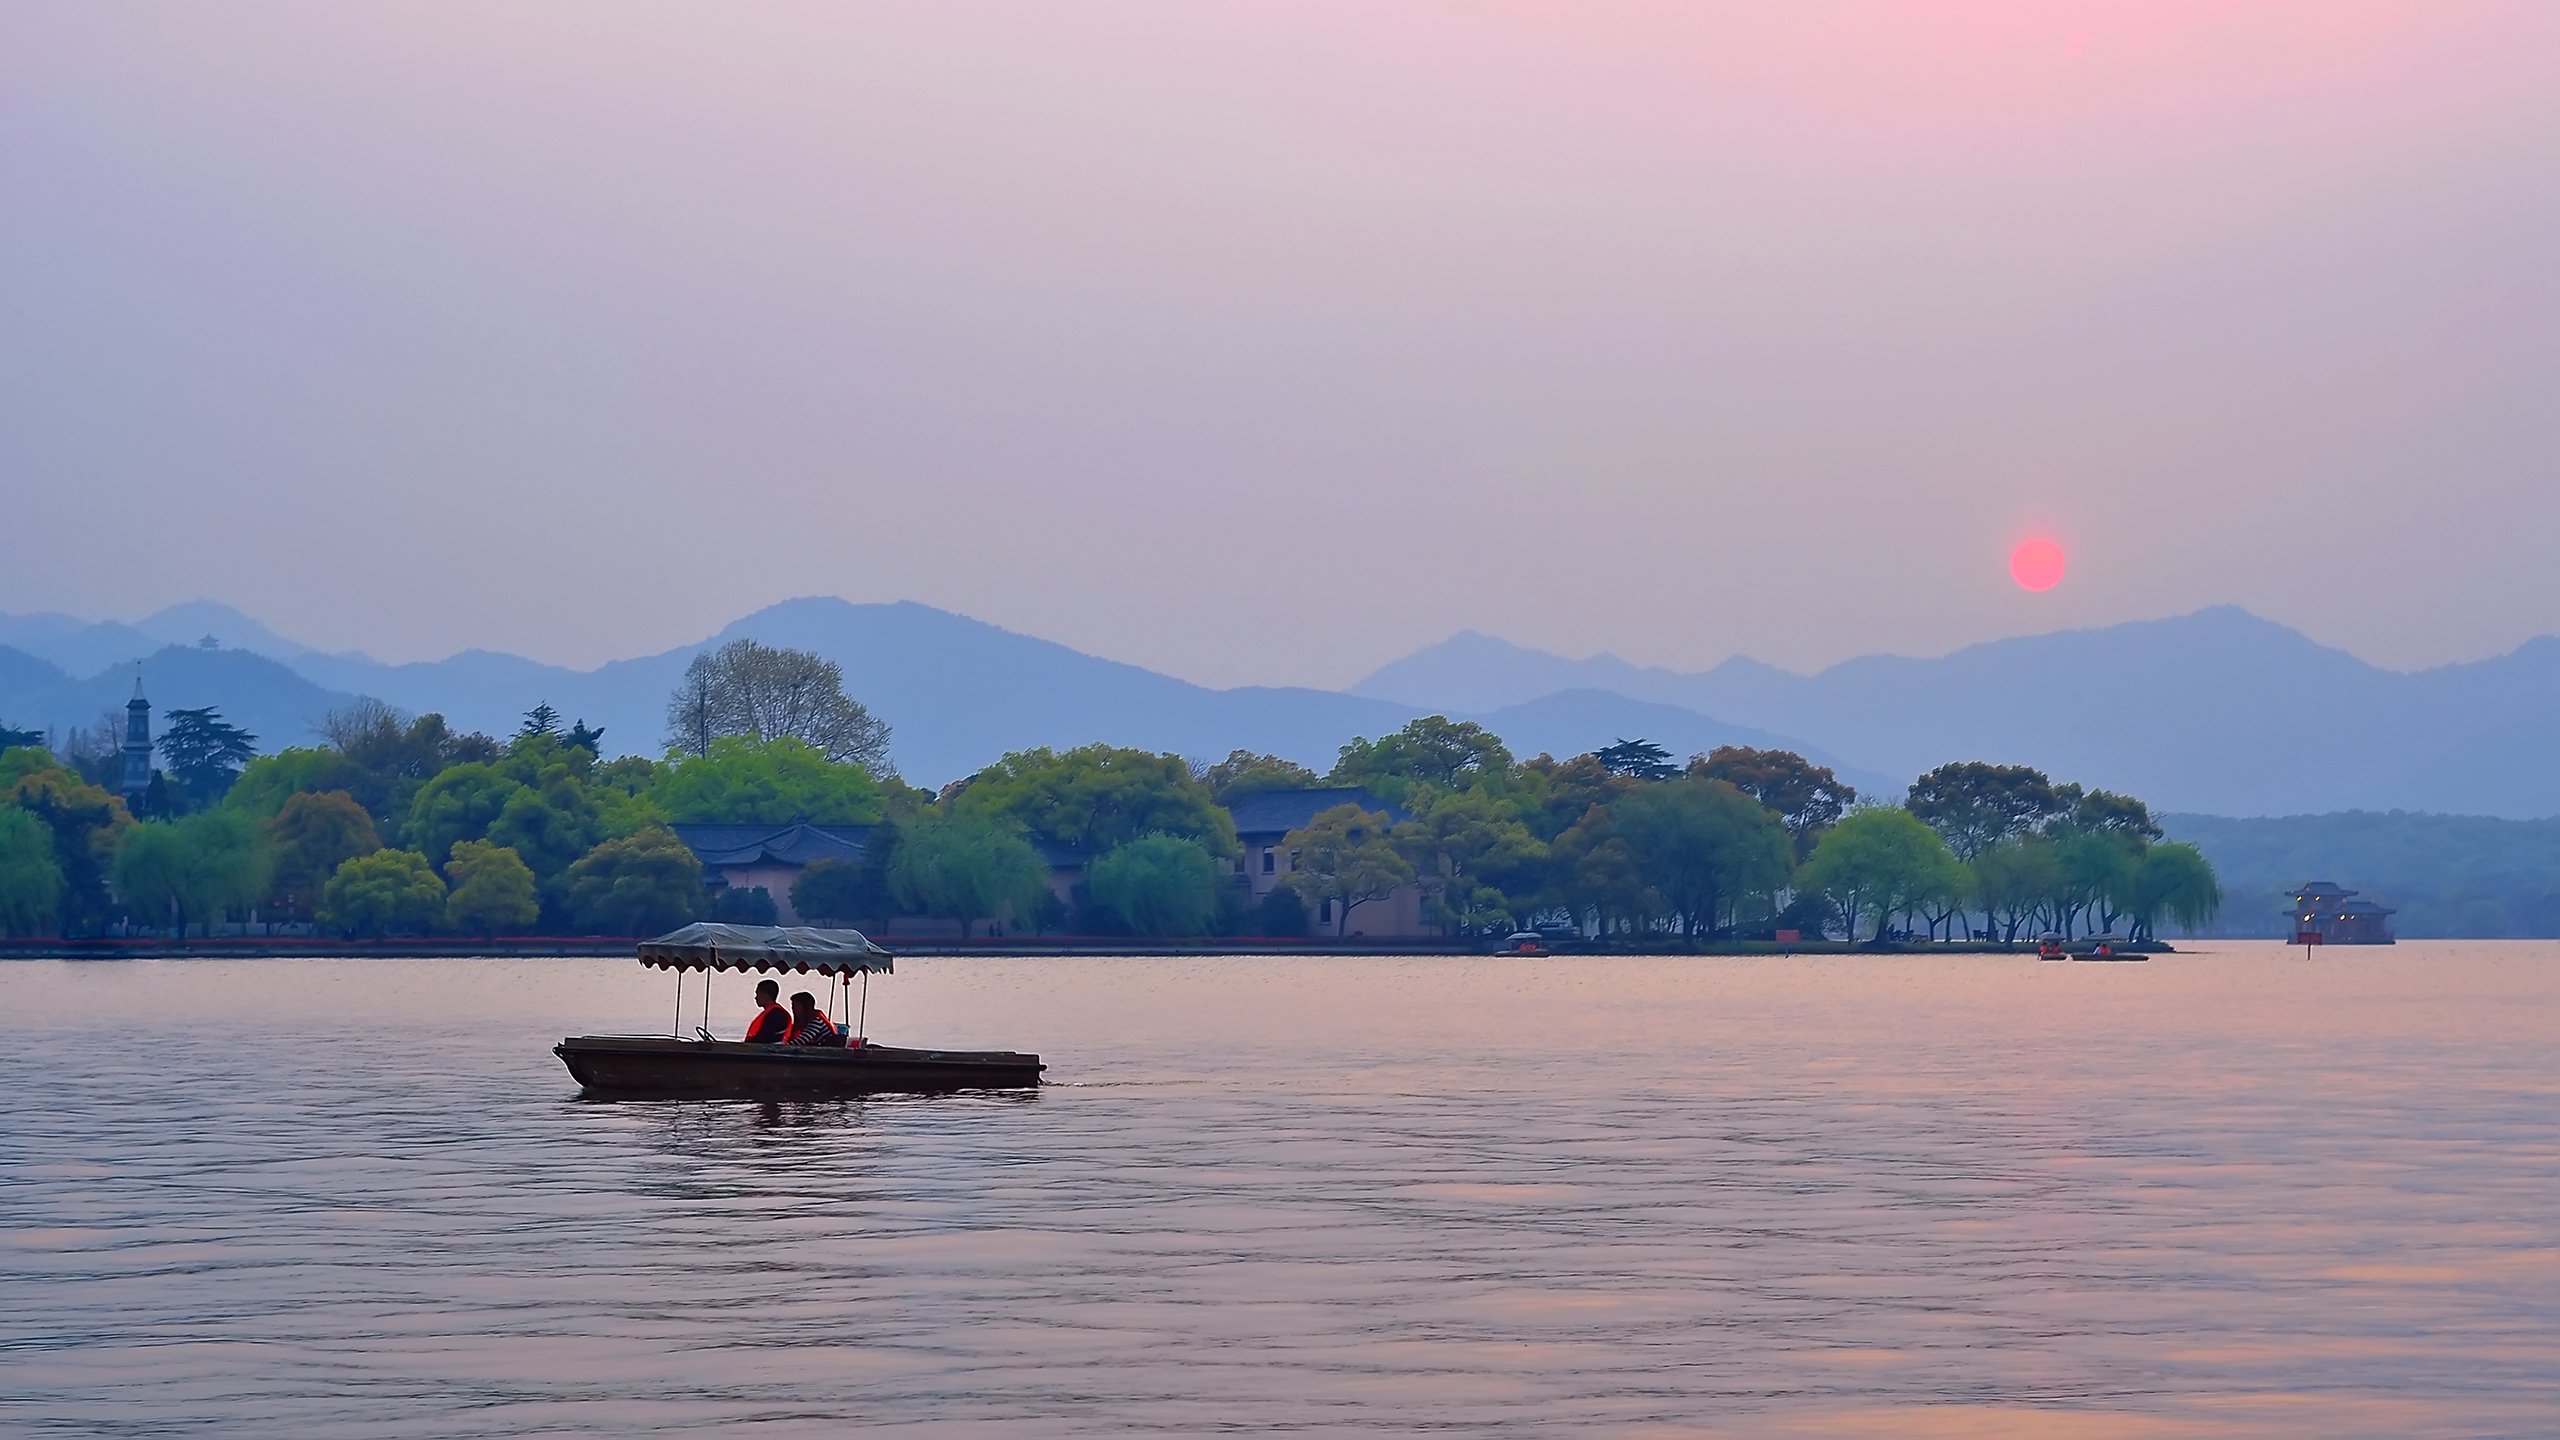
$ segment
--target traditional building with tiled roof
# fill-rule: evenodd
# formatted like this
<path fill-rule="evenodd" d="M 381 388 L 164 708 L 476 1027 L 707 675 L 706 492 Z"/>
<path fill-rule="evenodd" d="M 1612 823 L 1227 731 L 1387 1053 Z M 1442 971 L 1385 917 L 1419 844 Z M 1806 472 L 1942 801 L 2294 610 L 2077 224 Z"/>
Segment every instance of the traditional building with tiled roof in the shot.
<path fill-rule="evenodd" d="M 1292 872 L 1295 856 L 1284 843 L 1287 833 L 1305 828 L 1318 815 L 1347 803 L 1385 815 L 1391 823 L 1400 823 L 1410 816 L 1362 787 L 1305 787 L 1261 791 L 1241 798 L 1227 806 L 1243 849 L 1243 873 L 1257 906 Z M 1424 916 L 1421 890 L 1408 884 L 1384 899 L 1358 906 L 1348 917 L 1336 917 L 1328 900 L 1310 905 L 1310 920 L 1316 933 L 1403 938 L 1427 936 L 1437 932 Z"/>

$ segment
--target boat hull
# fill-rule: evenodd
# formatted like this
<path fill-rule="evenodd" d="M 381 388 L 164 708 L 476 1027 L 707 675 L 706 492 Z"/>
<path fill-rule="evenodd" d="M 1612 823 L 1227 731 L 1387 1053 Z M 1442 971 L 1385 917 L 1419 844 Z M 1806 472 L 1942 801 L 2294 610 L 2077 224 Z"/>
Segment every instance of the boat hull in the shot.
<path fill-rule="evenodd" d="M 565 1038 L 554 1050 L 571 1074 L 590 1096 L 697 1098 L 785 1098 L 1029 1088 L 1039 1085 L 1043 1066 L 1036 1055 L 1002 1052 L 933 1051 L 880 1046 L 829 1049 L 653 1037 L 589 1036 Z"/>

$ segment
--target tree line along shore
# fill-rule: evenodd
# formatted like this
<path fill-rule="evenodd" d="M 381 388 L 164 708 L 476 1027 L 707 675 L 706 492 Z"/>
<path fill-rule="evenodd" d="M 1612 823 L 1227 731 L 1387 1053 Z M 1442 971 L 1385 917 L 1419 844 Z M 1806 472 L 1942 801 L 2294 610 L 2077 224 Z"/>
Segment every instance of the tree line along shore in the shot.
<path fill-rule="evenodd" d="M 802 867 L 787 890 L 799 918 L 882 928 L 929 925 L 967 949 L 986 937 L 1123 937 L 1155 943 L 1353 940 L 1363 909 L 1405 894 L 1442 940 L 1471 942 L 1532 927 L 1626 949 L 2012 943 L 2048 932 L 2145 940 L 2210 924 L 2222 901 L 2214 869 L 2194 847 L 2167 841 L 2143 802 L 2015 766 L 1965 760 L 1931 770 L 1899 797 L 1860 796 L 1828 769 L 1790 752 L 1727 746 L 1680 762 L 1654 743 L 1624 737 L 1580 756 L 1519 758 L 1482 726 L 1429 716 L 1386 736 L 1349 740 L 1328 772 L 1240 750 L 1212 764 L 1102 744 L 1017 752 L 937 791 L 906 784 L 891 764 L 890 729 L 845 692 L 839 668 L 818 656 L 741 640 L 699 656 L 669 701 L 662 758 L 604 757 L 601 733 L 537 703 L 512 736 L 454 732 L 439 715 L 404 716 L 370 701 L 330 714 L 317 742 L 268 753 L 212 709 L 174 710 L 143 785 L 117 750 L 0 732 L 0 933 L 15 938 L 308 936 L 353 940 L 649 935 L 700 917 L 770 924 L 780 906 L 766 889 L 707 886 L 703 861 L 675 825 L 861 826 L 858 855 Z M 1281 880 L 1256 894 L 1233 816 L 1256 796 L 1329 787 L 1349 797 L 1287 831 Z"/>

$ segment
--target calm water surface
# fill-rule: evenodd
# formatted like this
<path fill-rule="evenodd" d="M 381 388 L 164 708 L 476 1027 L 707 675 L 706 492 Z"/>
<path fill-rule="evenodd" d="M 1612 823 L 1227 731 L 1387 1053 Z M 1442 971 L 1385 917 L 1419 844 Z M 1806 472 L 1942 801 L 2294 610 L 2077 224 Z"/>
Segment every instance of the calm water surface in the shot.
<path fill-rule="evenodd" d="M 2560 948 L 2519 942 L 2300 956 L 2253 945 L 2124 966 L 2014 960 L 913 960 L 874 987 L 871 1032 L 884 1041 L 1039 1049 L 1058 1083 L 1035 1095 L 805 1104 L 580 1102 L 547 1046 L 565 1032 L 667 1029 L 671 981 L 601 960 L 0 963 L 0 1429 L 12 1434 L 476 1435 L 835 1434 L 857 1420 L 978 1435 L 1283 1433 L 2206 1436 L 2560 1435 Z M 746 981 L 714 989 L 722 1028 L 744 1023 Z"/>

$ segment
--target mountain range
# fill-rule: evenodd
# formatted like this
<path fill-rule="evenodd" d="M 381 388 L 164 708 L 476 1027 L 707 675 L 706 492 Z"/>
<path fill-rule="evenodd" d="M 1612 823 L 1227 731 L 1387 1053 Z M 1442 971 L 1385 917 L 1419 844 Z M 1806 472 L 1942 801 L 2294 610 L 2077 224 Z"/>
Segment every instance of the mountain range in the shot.
<path fill-rule="evenodd" d="M 667 700 L 694 654 L 739 637 L 815 651 L 842 665 L 849 690 L 892 725 L 894 762 L 909 779 L 932 785 L 971 773 L 1010 750 L 1105 741 L 1214 760 L 1239 747 L 1287 756 L 1323 770 L 1350 737 L 1382 735 L 1435 708 L 1316 689 L 1277 687 L 1212 689 L 915 603 L 865 604 L 812 597 L 766 607 L 698 643 L 581 671 L 477 649 L 432 662 L 389 665 L 358 654 L 327 654 L 280 639 L 244 615 L 228 620 L 203 601 L 185 608 L 183 623 L 158 614 L 134 625 L 81 626 L 59 615 L 0 616 L 0 720 L 20 728 L 66 730 L 121 710 L 139 678 L 156 705 L 215 705 L 271 748 L 312 741 L 326 712 L 363 694 L 412 713 L 441 712 L 457 727 L 507 734 L 537 702 L 604 728 L 607 751 L 658 753 Z M 1640 733 L 1683 755 L 1727 743 L 1804 749 L 1829 763 L 1818 747 L 1673 707 L 1596 691 L 1560 691 L 1474 714 L 1522 754 L 1574 754 Z M 96 674 L 76 671 L 121 644 L 128 649 Z M 1854 785 L 1890 784 L 1851 765 L 1842 772 Z M 164 644 L 175 633 L 195 643 Z"/>
<path fill-rule="evenodd" d="M 1619 738 L 1646 737 L 1683 756 L 1727 743 L 1793 748 L 1835 768 L 1865 793 L 1893 797 L 1916 773 L 1953 758 L 2032 763 L 2061 778 L 2141 795 L 2160 809 L 2235 816 L 2400 808 L 2525 818 L 2560 814 L 2560 749 L 2549 743 L 2560 694 L 2560 640 L 2538 639 L 2501 658 L 2416 672 L 2385 671 L 2238 609 L 1989 642 L 1933 658 L 1867 656 L 1803 676 L 1741 658 L 1696 673 L 1638 666 L 1609 655 L 1568 659 L 1468 631 L 1384 666 L 1345 692 L 1285 687 L 1212 689 L 926 606 L 804 598 L 761 609 L 697 643 L 580 671 L 483 649 L 402 665 L 305 647 L 222 605 L 195 601 L 127 625 L 54 615 L 0 616 L 0 722 L 60 732 L 120 709 L 138 678 L 158 706 L 215 704 L 272 748 L 311 740 L 326 711 L 364 694 L 411 712 L 440 711 L 459 727 L 504 734 L 537 702 L 605 728 L 607 750 L 656 753 L 666 699 L 694 653 L 740 636 L 817 651 L 843 665 L 849 690 L 893 725 L 895 761 L 909 779 L 930 785 L 974 771 L 1007 750 L 1101 740 L 1213 759 L 1241 746 L 1324 767 L 1347 738 L 1384 734 L 1420 714 L 1443 713 L 1484 722 L 1521 754 L 1576 754 Z"/>
<path fill-rule="evenodd" d="M 1873 655 L 1800 676 L 1745 658 L 1694 673 L 1639 667 L 1608 655 L 1573 661 L 1468 632 L 1385 666 L 1352 688 L 1366 697 L 1482 709 L 1569 687 L 1598 689 L 1808 738 L 1870 770 L 1907 777 L 1952 759 L 2031 763 L 2057 777 L 2140 795 L 2160 808 L 2235 817 L 2347 810 L 2415 810 L 2519 818 L 2560 815 L 2560 748 L 2552 744 L 2560 702 L 2560 640 L 2542 636 L 2498 658 L 2413 672 L 2386 671 L 2233 606 L 2172 618 L 1993 641 L 1928 659 Z"/>

